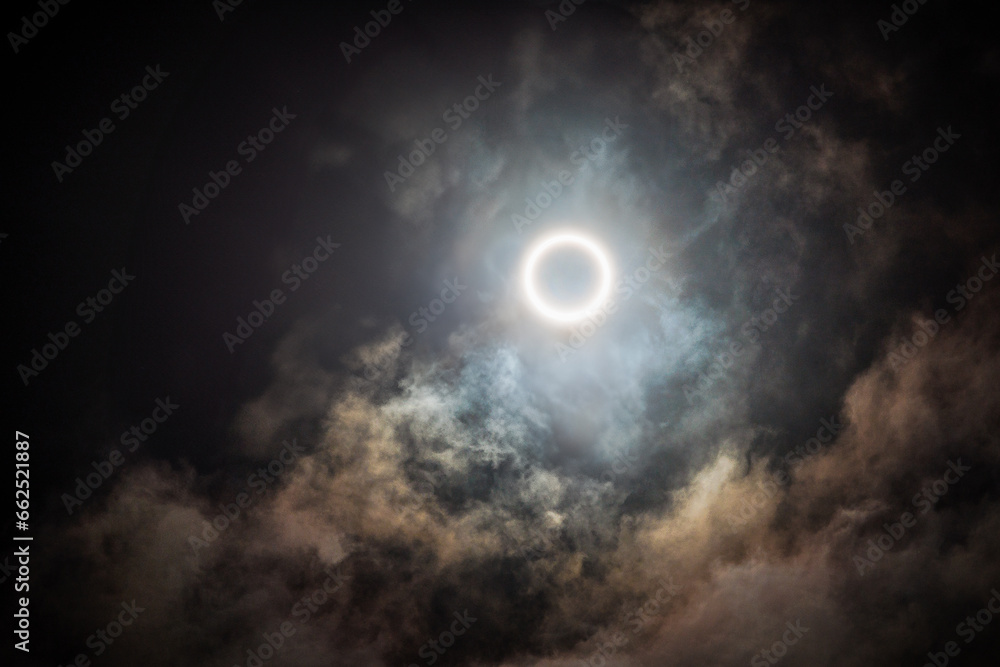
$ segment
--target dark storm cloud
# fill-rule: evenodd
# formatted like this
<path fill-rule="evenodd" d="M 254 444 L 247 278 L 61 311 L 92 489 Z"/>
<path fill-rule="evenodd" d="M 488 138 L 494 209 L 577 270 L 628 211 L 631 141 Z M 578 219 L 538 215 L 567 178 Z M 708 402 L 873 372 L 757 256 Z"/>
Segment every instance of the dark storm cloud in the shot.
<path fill-rule="evenodd" d="M 448 665 L 598 665 L 602 646 L 613 664 L 742 664 L 785 640 L 788 665 L 903 663 L 953 638 L 952 628 L 1000 583 L 1000 518 L 996 507 L 998 278 L 959 311 L 945 301 L 952 282 L 967 279 L 997 249 L 979 205 L 936 203 L 929 189 L 906 198 L 855 247 L 842 229 L 943 122 L 906 116 L 918 65 L 888 62 L 846 40 L 814 45 L 806 32 L 789 30 L 794 8 L 755 1 L 698 6 L 658 3 L 581 8 L 552 32 L 539 8 L 514 13 L 494 29 L 472 22 L 490 41 L 462 71 L 440 71 L 438 55 L 390 42 L 339 101 L 336 121 L 360 128 L 359 137 L 318 142 L 302 159 L 320 174 L 365 165 L 379 210 L 408 242 L 389 253 L 390 262 L 429 258 L 407 314 L 430 302 L 446 278 L 471 285 L 425 333 L 362 311 L 352 324 L 371 332 L 367 342 L 325 364 L 323 314 L 296 323 L 270 356 L 272 379 L 233 419 L 237 464 L 201 476 L 183 465 L 151 464 L 127 469 L 110 497 L 69 528 L 59 558 L 89 602 L 64 614 L 74 628 L 133 597 L 146 606 L 139 630 L 109 652 L 109 664 L 243 664 L 284 621 L 296 627 L 273 664 L 427 664 L 427 645 L 466 611 L 476 620 L 439 661 Z M 619 272 L 634 272 L 654 247 L 671 258 L 567 359 L 556 352 L 568 340 L 539 325 L 517 300 L 517 260 L 533 237 L 572 218 L 610 246 Z M 972 469 L 869 569 L 860 574 L 855 557 L 914 504 L 911 498 L 960 459 Z M 442 115 L 492 73 L 502 85 L 394 190 L 381 174 L 447 121 Z M 290 437 L 308 449 L 204 547 L 205 530 Z M 510 220 L 563 169 L 575 182 L 521 234 Z M 941 307 L 952 319 L 905 363 L 894 368 L 889 356 Z M 735 16 L 684 72 L 674 55 L 727 8 Z M 863 105 L 879 122 L 912 124 L 912 134 L 894 145 L 850 117 L 851 105 Z M 832 418 L 844 427 L 815 454 L 790 467 L 782 458 Z M 778 148 L 725 200 L 717 187 L 772 137 Z M 789 134 L 777 126 L 825 84 L 834 95 Z M 577 165 L 571 156 L 601 133 L 609 117 L 627 124 L 620 137 Z M 295 606 L 323 585 L 332 570 L 348 577 L 307 619 Z M 871 25 L 837 21 L 829 31 L 882 42 Z M 893 289 L 915 257 L 935 272 Z M 970 159 L 958 148 L 928 178 Z M 796 296 L 780 314 L 781 293 Z"/>

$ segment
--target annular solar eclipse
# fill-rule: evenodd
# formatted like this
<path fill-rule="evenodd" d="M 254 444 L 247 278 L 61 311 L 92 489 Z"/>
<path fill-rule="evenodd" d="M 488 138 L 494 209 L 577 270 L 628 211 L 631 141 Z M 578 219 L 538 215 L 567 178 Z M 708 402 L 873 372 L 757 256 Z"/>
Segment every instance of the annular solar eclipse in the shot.
<path fill-rule="evenodd" d="M 572 323 L 583 319 L 596 310 L 606 301 L 610 293 L 612 284 L 612 272 L 611 263 L 605 250 L 594 240 L 576 231 L 564 231 L 550 235 L 537 242 L 528 252 L 523 268 L 523 288 L 527 300 L 538 313 L 549 319 L 562 323 Z M 568 248 L 582 251 L 596 267 L 597 285 L 592 295 L 581 304 L 577 303 L 568 304 L 555 302 L 551 297 L 543 296 L 539 283 L 540 268 L 548 257 L 555 251 Z"/>

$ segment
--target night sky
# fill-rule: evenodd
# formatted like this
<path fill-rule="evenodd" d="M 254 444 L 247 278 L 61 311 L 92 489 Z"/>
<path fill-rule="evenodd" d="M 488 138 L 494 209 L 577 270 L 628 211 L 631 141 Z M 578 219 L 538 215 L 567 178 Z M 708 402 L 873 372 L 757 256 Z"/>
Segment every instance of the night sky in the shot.
<path fill-rule="evenodd" d="M 1000 654 L 1000 188 L 996 187 L 998 48 L 990 3 L 906 2 L 437 1 L 88 3 L 20 0 L 7 8 L 7 212 L 0 234 L 7 311 L 9 480 L 27 459 L 30 495 L 16 496 L 0 558 L 7 627 L 31 627 L 9 647 L 13 665 L 142 666 L 741 666 L 996 665 Z M 598 256 L 569 243 L 548 254 L 530 278 L 549 303 L 569 307 L 599 295 L 572 323 L 547 318 L 526 295 L 525 258 L 559 233 L 592 240 Z M 18 548 L 31 553 L 19 580 Z"/>

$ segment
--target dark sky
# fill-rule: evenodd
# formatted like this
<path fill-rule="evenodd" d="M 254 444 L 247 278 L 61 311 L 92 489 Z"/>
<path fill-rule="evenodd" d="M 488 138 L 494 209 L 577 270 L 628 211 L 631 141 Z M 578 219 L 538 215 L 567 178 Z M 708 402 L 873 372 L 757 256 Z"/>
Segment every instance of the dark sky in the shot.
<path fill-rule="evenodd" d="M 598 2 L 243 2 L 220 15 L 221 3 L 43 3 L 55 16 L 41 18 L 38 2 L 8 6 L 7 206 L 0 256 L 7 277 L 8 427 L 30 434 L 30 531 L 6 530 L 31 537 L 31 654 L 14 651 L 14 665 L 178 665 L 592 665 L 994 665 L 1000 650 L 1000 358 L 996 97 L 1000 60 L 988 3 Z M 533 245 L 560 229 L 596 238 L 613 264 L 614 289 L 601 311 L 571 326 L 552 324 L 526 303 L 519 268 Z M 595 277 L 576 259 L 546 275 L 575 295 Z M 18 606 L 7 546 L 0 553 L 8 623 Z"/>

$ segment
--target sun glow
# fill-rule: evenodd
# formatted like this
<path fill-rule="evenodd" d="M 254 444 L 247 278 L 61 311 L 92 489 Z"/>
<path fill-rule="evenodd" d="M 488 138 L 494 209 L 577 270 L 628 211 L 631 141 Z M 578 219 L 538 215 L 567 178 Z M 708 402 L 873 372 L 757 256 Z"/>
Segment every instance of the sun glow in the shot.
<path fill-rule="evenodd" d="M 523 271 L 523 281 L 525 293 L 528 301 L 538 312 L 550 319 L 563 323 L 569 323 L 581 320 L 599 309 L 609 296 L 612 284 L 612 269 L 607 254 L 598 243 L 577 232 L 559 232 L 541 240 L 530 250 L 525 261 Z M 549 253 L 567 247 L 581 248 L 589 256 L 597 267 L 599 275 L 597 289 L 591 298 L 581 307 L 566 308 L 551 304 L 540 294 L 538 283 L 539 266 Z"/>

